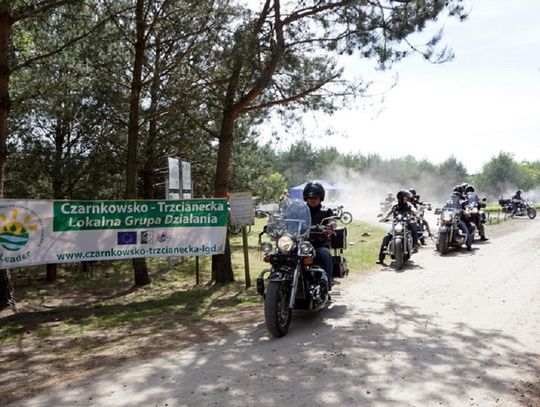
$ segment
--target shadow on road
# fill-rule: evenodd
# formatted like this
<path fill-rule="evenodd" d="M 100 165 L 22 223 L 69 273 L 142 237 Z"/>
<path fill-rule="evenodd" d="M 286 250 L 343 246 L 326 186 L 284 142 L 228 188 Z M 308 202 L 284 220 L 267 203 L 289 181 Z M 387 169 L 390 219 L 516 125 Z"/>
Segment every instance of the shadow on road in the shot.
<path fill-rule="evenodd" d="M 494 330 L 477 329 L 462 323 L 447 330 L 439 328 L 437 315 L 420 313 L 414 308 L 389 301 L 379 305 L 379 313 L 391 315 L 391 325 L 382 325 L 373 321 L 379 319 L 376 314 L 364 312 L 350 303 L 333 303 L 329 309 L 313 314 L 295 314 L 288 335 L 280 339 L 270 338 L 263 323 L 245 333 L 233 333 L 213 343 L 200 343 L 180 352 L 166 354 L 150 363 L 119 367 L 116 371 L 97 378 L 74 383 L 65 388 L 44 394 L 32 401 L 32 406 L 66 406 L 81 405 L 104 406 L 203 406 L 273 406 L 278 405 L 303 406 L 410 406 L 399 399 L 400 392 L 414 392 L 415 404 L 421 406 L 450 405 L 472 388 L 482 388 L 513 397 L 531 400 L 539 385 L 528 383 L 519 384 L 506 382 L 496 373 L 519 365 L 523 372 L 540 374 L 538 355 L 524 354 L 522 345 L 514 338 Z"/>

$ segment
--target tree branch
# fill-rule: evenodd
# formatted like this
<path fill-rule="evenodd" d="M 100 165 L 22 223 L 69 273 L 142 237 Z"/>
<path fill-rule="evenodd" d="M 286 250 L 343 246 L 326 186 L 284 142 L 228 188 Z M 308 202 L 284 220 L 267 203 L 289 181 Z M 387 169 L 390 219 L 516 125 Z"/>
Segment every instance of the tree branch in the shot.
<path fill-rule="evenodd" d="M 325 85 L 333 81 L 339 77 L 339 75 L 335 75 L 325 80 L 312 87 L 307 89 L 302 92 L 292 96 L 278 100 L 268 102 L 253 106 L 246 107 L 242 109 L 242 112 L 247 112 L 275 106 L 285 104 L 299 100 L 322 88 Z"/>

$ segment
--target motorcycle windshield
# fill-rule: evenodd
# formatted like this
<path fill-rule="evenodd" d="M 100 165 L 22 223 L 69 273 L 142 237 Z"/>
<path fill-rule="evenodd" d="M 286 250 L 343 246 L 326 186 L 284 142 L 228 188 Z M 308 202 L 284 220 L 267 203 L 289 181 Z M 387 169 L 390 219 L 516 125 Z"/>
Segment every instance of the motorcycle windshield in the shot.
<path fill-rule="evenodd" d="M 460 202 L 455 200 L 450 200 L 446 202 L 443 208 L 443 209 L 456 210 L 458 211 L 462 209 L 462 206 Z"/>
<path fill-rule="evenodd" d="M 478 206 L 480 202 L 479 198 L 478 197 L 475 193 L 468 193 L 467 198 L 468 202 L 471 204 L 475 204 Z"/>
<path fill-rule="evenodd" d="M 284 205 L 283 210 L 286 232 L 294 236 L 306 235 L 309 234 L 311 223 L 311 217 L 309 208 L 305 202 L 297 199 L 291 199 Z"/>

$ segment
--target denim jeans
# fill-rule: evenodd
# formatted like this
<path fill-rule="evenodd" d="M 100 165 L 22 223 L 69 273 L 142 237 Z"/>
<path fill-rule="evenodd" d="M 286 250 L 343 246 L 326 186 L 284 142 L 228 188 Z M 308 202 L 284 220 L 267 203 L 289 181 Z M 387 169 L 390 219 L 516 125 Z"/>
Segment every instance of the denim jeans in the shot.
<path fill-rule="evenodd" d="M 315 262 L 322 267 L 325 271 L 327 276 L 328 282 L 328 290 L 330 291 L 332 287 L 332 281 L 333 265 L 332 256 L 329 249 L 323 246 L 321 247 L 316 247 L 315 249 L 316 255 Z"/>
<path fill-rule="evenodd" d="M 466 238 L 466 242 L 465 242 L 467 249 L 471 249 L 474 236 L 472 232 L 471 234 L 469 229 L 464 221 L 460 221 L 458 225 L 459 229 L 465 234 Z"/>

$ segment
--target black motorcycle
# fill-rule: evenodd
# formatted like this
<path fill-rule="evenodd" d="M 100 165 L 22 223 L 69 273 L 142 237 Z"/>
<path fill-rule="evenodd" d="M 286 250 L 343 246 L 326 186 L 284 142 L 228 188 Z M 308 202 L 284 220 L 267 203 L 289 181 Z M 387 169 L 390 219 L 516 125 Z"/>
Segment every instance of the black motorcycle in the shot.
<path fill-rule="evenodd" d="M 282 337 L 288 332 L 293 310 L 317 311 L 326 306 L 330 298 L 328 290 L 329 286 L 326 273 L 321 267 L 315 264 L 315 250 L 309 239 L 311 233 L 325 233 L 326 227 L 323 223 L 336 217 L 324 219 L 320 225 L 311 226 L 311 218 L 309 209 L 305 202 L 294 199 L 281 206 L 279 211 L 271 215 L 264 231 L 270 238 L 272 242 L 262 242 L 261 246 L 264 254 L 264 261 L 270 264 L 270 268 L 262 271 L 257 280 L 257 291 L 264 299 L 265 320 L 267 328 L 274 337 Z M 265 288 L 265 277 L 268 273 L 268 286 Z M 273 248 L 272 241 L 277 246 Z"/>
<path fill-rule="evenodd" d="M 436 247 L 440 254 L 444 255 L 448 253 L 450 247 L 460 248 L 466 242 L 468 235 L 461 230 L 458 225 L 460 224 L 463 210 L 460 204 L 447 204 L 442 208 L 437 208 L 434 213 L 439 215 L 438 222 L 438 230 Z"/>
<path fill-rule="evenodd" d="M 501 207 L 503 212 L 513 217 L 524 217 L 526 216 L 533 220 L 536 216 L 537 212 L 533 205 L 533 201 L 524 200 L 515 202 L 516 206 L 516 210 L 514 214 L 514 201 L 511 199 L 503 199 L 502 196 L 499 200 L 499 204 Z"/>
<path fill-rule="evenodd" d="M 392 220 L 392 226 L 390 232 L 391 238 L 386 251 L 394 261 L 394 267 L 398 270 L 403 269 L 405 262 L 410 259 L 413 252 L 413 241 L 411 232 L 408 227 L 408 223 L 415 220 L 410 219 L 408 216 L 397 213 Z"/>
<path fill-rule="evenodd" d="M 425 238 L 424 234 L 426 230 L 426 224 L 429 230 L 429 225 L 425 219 L 425 210 L 431 211 L 432 209 L 431 204 L 427 203 L 420 203 L 416 208 L 416 215 L 415 219 L 418 226 L 418 241 L 425 245 Z"/>
<path fill-rule="evenodd" d="M 486 197 L 480 200 L 478 196 L 474 193 L 470 193 L 467 195 L 467 199 L 469 207 L 469 213 L 471 222 L 473 222 L 478 233 L 481 237 L 485 237 L 485 225 L 487 218 L 484 209 L 486 206 Z"/>

